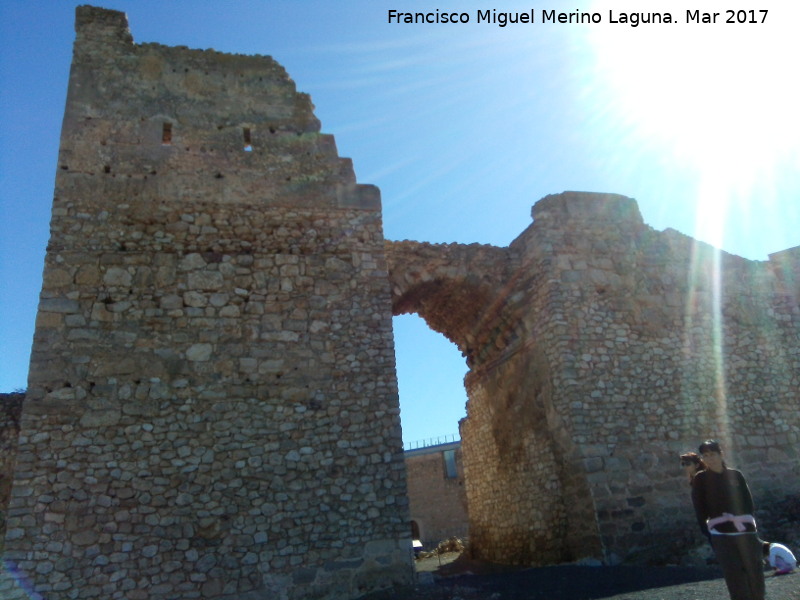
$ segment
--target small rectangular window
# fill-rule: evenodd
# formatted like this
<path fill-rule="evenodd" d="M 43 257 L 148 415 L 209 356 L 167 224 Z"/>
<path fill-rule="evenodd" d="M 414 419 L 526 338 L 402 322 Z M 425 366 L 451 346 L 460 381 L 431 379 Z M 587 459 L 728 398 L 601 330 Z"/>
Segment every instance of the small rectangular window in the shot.
<path fill-rule="evenodd" d="M 172 123 L 164 122 L 162 130 L 162 145 L 171 145 L 172 137 Z"/>
<path fill-rule="evenodd" d="M 251 134 L 250 128 L 243 128 L 244 150 L 248 152 L 252 151 Z"/>
<path fill-rule="evenodd" d="M 445 477 L 449 479 L 456 478 L 458 477 L 456 461 L 455 450 L 447 450 L 443 452 L 443 456 L 445 469 Z"/>

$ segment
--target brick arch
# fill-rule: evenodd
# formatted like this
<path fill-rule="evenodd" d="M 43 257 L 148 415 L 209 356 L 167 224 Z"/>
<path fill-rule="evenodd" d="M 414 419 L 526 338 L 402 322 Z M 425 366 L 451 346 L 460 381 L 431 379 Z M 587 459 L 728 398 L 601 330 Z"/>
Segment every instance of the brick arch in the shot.
<path fill-rule="evenodd" d="M 514 335 L 507 304 L 509 283 L 515 268 L 515 261 L 509 249 L 487 245 L 435 244 L 407 241 L 386 243 L 386 252 L 392 295 L 392 315 L 415 313 L 424 319 L 430 328 L 440 333 L 456 345 L 465 357 L 470 368 L 494 358 L 500 348 L 507 347 Z"/>

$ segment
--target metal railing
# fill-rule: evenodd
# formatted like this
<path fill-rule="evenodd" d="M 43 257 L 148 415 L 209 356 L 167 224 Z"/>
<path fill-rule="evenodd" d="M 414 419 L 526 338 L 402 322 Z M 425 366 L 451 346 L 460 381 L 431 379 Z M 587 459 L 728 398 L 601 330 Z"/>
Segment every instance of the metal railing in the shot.
<path fill-rule="evenodd" d="M 405 451 L 430 447 L 443 444 L 452 443 L 460 441 L 460 437 L 459 434 L 450 434 L 433 438 L 429 438 L 406 443 L 404 446 Z"/>

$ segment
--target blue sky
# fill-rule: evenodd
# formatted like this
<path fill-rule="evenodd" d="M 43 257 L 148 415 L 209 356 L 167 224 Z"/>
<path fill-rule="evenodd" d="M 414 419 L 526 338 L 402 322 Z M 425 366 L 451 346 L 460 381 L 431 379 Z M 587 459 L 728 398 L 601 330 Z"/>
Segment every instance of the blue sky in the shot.
<path fill-rule="evenodd" d="M 387 239 L 507 245 L 530 224 L 530 207 L 542 196 L 567 190 L 615 192 L 636 198 L 646 223 L 658 230 L 672 228 L 749 259 L 766 260 L 768 254 L 800 244 L 800 120 L 795 27 L 800 21 L 800 6 L 778 1 L 759 2 L 753 15 L 758 23 L 725 23 L 731 3 L 703 0 L 655 4 L 623 0 L 566 2 L 369 0 L 339 1 L 281 0 L 106 0 L 98 5 L 127 12 L 135 41 L 248 54 L 269 54 L 285 67 L 301 91 L 310 93 L 324 132 L 334 134 L 341 156 L 352 157 L 359 182 L 380 186 Z M 0 6 L 0 392 L 24 387 L 48 229 L 61 121 L 74 36 L 74 6 L 83 3 L 66 0 L 6 0 Z M 457 349 L 414 315 L 394 319 L 404 439 L 407 443 L 457 432 L 457 420 L 465 415 L 464 361 Z M 468 12 L 468 24 L 388 24 L 387 11 L 426 12 L 438 9 Z M 537 23 L 502 26 L 477 22 L 476 10 L 490 10 L 535 12 Z M 598 12 L 601 24 L 541 24 L 541 10 Z M 629 25 L 618 23 L 621 13 L 644 8 L 669 10 L 675 23 Z M 686 9 L 720 13 L 715 24 L 686 23 Z"/>

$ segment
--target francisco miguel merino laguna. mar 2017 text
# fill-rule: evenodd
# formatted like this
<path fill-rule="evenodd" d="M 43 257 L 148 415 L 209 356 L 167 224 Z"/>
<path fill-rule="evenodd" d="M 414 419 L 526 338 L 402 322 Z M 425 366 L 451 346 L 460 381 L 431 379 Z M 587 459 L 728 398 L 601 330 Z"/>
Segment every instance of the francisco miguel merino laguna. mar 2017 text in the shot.
<path fill-rule="evenodd" d="M 544 24 L 600 24 L 606 22 L 610 24 L 624 24 L 634 27 L 644 24 L 659 24 L 680 23 L 671 12 L 624 12 L 609 10 L 607 20 L 603 20 L 603 15 L 599 12 L 574 11 L 570 12 L 542 9 L 539 20 L 536 19 L 536 9 L 531 9 L 525 12 L 506 12 L 495 9 L 475 10 L 475 22 L 479 24 L 487 23 L 503 27 L 513 24 L 532 24 L 538 22 Z M 727 10 L 716 12 L 706 12 L 695 9 L 686 9 L 684 22 L 690 24 L 760 24 L 766 21 L 768 9 L 751 9 Z M 427 12 L 402 12 L 391 8 L 387 13 L 387 22 L 395 24 L 466 24 L 473 21 L 469 12 L 452 12 L 438 9 Z"/>

